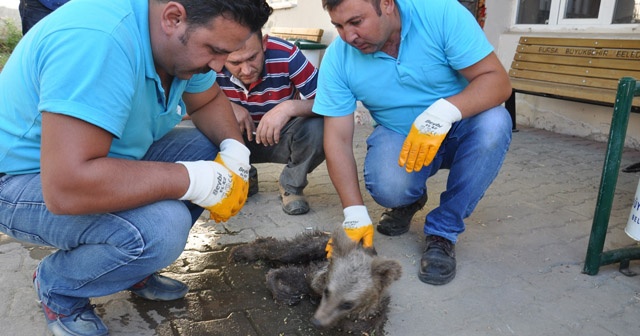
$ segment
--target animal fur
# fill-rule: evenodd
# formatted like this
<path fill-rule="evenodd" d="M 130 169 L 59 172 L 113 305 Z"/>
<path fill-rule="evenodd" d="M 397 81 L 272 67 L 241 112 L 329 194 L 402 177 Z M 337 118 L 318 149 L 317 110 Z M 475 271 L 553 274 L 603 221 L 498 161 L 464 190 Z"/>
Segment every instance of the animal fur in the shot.
<path fill-rule="evenodd" d="M 373 249 L 367 249 L 349 239 L 341 228 L 332 233 L 333 254 L 331 260 L 326 259 L 325 247 L 330 235 L 318 231 L 299 235 L 292 239 L 259 238 L 252 243 L 235 247 L 230 253 L 230 261 L 239 262 L 254 262 L 260 260 L 267 262 L 274 268 L 267 272 L 266 283 L 276 302 L 295 305 L 308 296 L 313 302 L 320 302 L 311 322 L 317 329 L 336 328 L 353 333 L 381 335 L 387 318 L 388 305 L 390 301 L 387 290 L 392 283 L 400 278 L 402 271 L 399 262 L 378 256 Z"/>

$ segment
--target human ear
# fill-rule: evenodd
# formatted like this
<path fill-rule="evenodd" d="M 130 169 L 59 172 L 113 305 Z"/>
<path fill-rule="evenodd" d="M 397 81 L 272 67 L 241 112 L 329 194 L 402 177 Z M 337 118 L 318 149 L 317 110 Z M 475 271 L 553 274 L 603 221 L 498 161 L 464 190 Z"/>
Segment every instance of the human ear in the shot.
<path fill-rule="evenodd" d="M 176 29 L 181 25 L 185 24 L 186 20 L 186 11 L 182 5 L 182 4 L 176 2 L 170 1 L 165 6 L 162 12 L 162 25 L 164 30 L 168 32 Z"/>

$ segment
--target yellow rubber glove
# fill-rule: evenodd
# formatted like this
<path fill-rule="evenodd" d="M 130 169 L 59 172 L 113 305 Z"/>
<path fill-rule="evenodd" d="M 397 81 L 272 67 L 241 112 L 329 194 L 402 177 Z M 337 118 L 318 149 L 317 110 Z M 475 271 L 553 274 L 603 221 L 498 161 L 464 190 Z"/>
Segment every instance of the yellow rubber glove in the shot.
<path fill-rule="evenodd" d="M 205 207 L 210 213 L 210 219 L 212 219 L 216 222 L 225 222 L 233 216 L 234 216 L 239 212 L 246 202 L 248 193 L 248 167 L 246 171 L 247 178 L 244 178 L 232 171 L 231 178 L 231 185 L 225 197 L 219 202 L 209 207 Z M 221 164 L 226 167 L 227 166 L 219 153 L 214 161 Z"/>
<path fill-rule="evenodd" d="M 407 172 L 420 171 L 423 166 L 427 166 L 432 162 L 449 130 L 454 122 L 461 120 L 461 114 L 457 107 L 444 99 L 439 99 L 416 118 L 406 139 L 403 145 L 399 156 L 398 163 L 401 167 L 405 167 Z"/>
<path fill-rule="evenodd" d="M 367 206 L 362 205 L 346 207 L 343 211 L 345 219 L 343 223 L 343 228 L 347 236 L 352 240 L 356 242 L 361 243 L 364 247 L 373 248 L 374 229 L 366 207 Z M 332 240 L 330 239 L 326 246 L 325 250 L 327 251 L 327 258 L 331 258 L 332 250 Z"/>
<path fill-rule="evenodd" d="M 180 200 L 189 200 L 198 205 L 209 210 L 211 219 L 217 222 L 224 221 L 237 214 L 246 202 L 248 192 L 249 160 L 250 152 L 244 145 L 234 139 L 225 139 L 220 146 L 220 151 L 214 161 L 177 162 L 187 167 L 190 179 L 190 187 Z"/>

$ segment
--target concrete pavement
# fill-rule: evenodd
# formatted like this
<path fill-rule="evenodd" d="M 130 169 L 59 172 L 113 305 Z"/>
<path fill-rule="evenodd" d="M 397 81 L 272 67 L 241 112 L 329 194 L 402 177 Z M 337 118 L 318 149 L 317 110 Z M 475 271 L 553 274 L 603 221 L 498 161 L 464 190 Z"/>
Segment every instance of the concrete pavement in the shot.
<path fill-rule="evenodd" d="M 429 203 L 414 218 L 410 232 L 397 238 L 376 234 L 375 245 L 379 254 L 399 260 L 405 273 L 392 287 L 389 319 L 385 329 L 388 335 L 636 335 L 640 329 L 640 277 L 627 277 L 617 271 L 618 265 L 602 266 L 598 275 L 590 276 L 581 273 L 585 256 L 604 157 L 605 144 L 529 128 L 521 127 L 514 137 L 501 172 L 467 222 L 467 231 L 460 236 L 456 249 L 458 265 L 456 278 L 448 285 L 436 287 L 418 281 L 417 270 L 424 245 L 422 227 L 424 216 L 436 206 L 446 181 L 447 171 L 440 172 L 428 182 Z M 314 308 L 308 304 L 297 307 L 276 307 L 264 288 L 261 268 L 249 266 L 240 270 L 226 263 L 224 253 L 229 245 L 251 241 L 260 236 L 291 237 L 309 228 L 328 230 L 342 221 L 342 210 L 324 164 L 311 174 L 306 192 L 312 211 L 304 216 L 288 216 L 281 211 L 276 182 L 282 166 L 275 164 L 259 164 L 260 193 L 250 199 L 239 215 L 223 225 L 203 220 L 195 225 L 184 253 L 166 272 L 189 283 L 191 290 L 186 299 L 170 303 L 145 302 L 124 292 L 92 300 L 113 335 L 335 335 L 332 331 L 316 332 L 307 322 Z M 38 261 L 53 250 L 19 243 L 0 233 L 0 335 L 47 335 L 44 319 L 36 304 L 30 278 Z M 623 232 L 640 174 L 620 173 L 605 249 L 637 245 Z M 362 164 L 366 148 L 365 139 L 371 128 L 358 125 L 355 146 L 358 163 Z M 377 221 L 383 209 L 365 194 L 365 200 L 373 220 Z M 640 160 L 640 151 L 626 150 L 623 156 L 622 167 Z M 631 269 L 640 273 L 638 262 L 632 262 Z"/>

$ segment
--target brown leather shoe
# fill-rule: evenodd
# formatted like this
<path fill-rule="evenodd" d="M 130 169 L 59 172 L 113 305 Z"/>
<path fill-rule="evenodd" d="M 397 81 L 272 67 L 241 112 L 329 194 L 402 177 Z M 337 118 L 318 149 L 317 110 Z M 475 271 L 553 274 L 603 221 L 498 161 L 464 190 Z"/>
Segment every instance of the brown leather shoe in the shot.
<path fill-rule="evenodd" d="M 279 184 L 280 195 L 282 202 L 282 208 L 284 212 L 290 215 L 299 215 L 307 213 L 310 209 L 304 195 L 300 195 L 292 194 L 284 190 L 284 188 Z"/>

